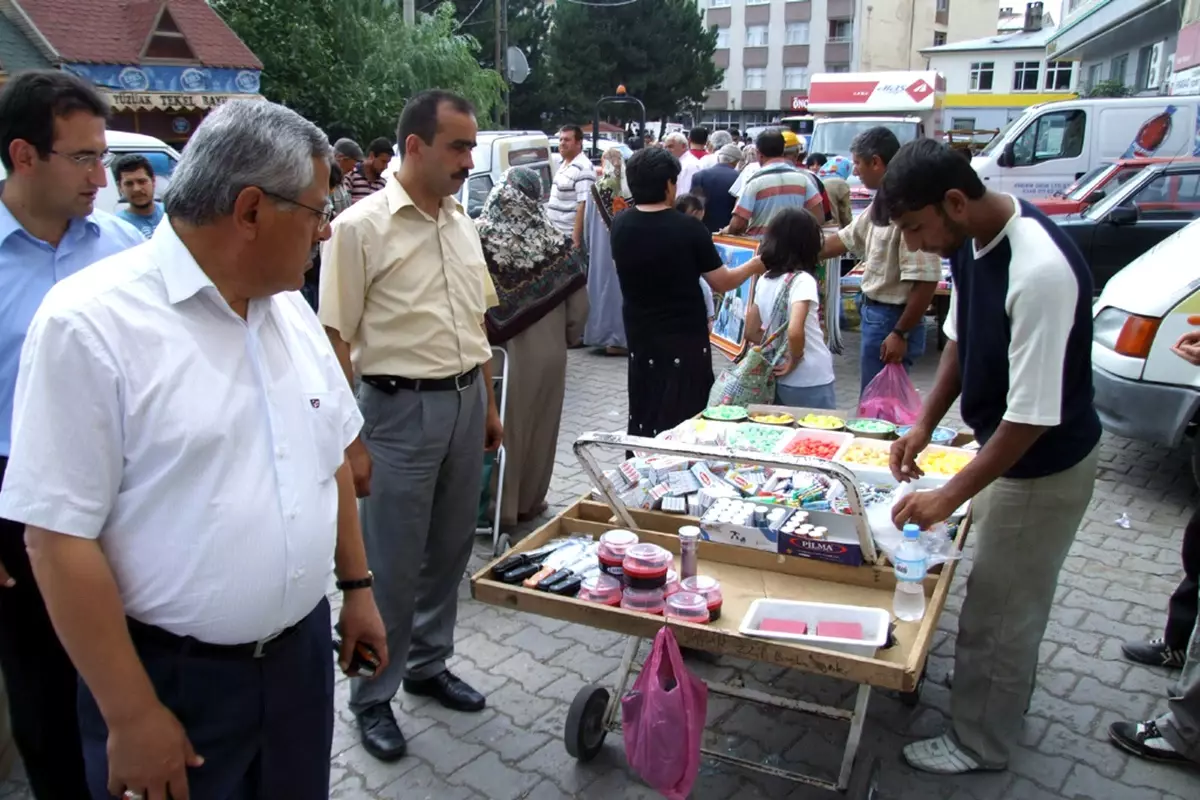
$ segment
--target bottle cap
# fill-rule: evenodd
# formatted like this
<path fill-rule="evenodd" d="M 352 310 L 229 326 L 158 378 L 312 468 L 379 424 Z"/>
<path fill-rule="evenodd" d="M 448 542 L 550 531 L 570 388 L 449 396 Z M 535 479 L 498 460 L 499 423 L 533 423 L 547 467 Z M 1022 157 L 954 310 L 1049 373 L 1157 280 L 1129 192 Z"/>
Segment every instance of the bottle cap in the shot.
<path fill-rule="evenodd" d="M 920 530 L 918 525 L 911 523 L 906 523 L 903 528 L 903 534 L 905 538 L 915 539 L 920 537 Z"/>
<path fill-rule="evenodd" d="M 681 539 L 692 539 L 697 540 L 700 538 L 701 532 L 697 526 L 687 526 L 679 527 L 678 534 Z"/>

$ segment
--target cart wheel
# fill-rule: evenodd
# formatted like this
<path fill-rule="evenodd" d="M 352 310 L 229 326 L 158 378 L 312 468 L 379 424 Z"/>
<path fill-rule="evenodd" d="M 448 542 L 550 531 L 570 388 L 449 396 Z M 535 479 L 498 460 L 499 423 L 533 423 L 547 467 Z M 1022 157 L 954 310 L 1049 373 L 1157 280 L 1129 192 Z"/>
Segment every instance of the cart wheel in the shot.
<path fill-rule="evenodd" d="M 601 751 L 607 732 L 604 725 L 604 719 L 610 697 L 609 691 L 601 686 L 589 685 L 580 689 L 572 703 L 566 719 L 564 735 L 564 741 L 567 752 L 581 762 L 591 761 Z"/>
<path fill-rule="evenodd" d="M 510 535 L 506 533 L 502 533 L 497 538 L 494 547 L 494 556 L 500 556 L 511 548 L 511 539 Z"/>
<path fill-rule="evenodd" d="M 879 782 L 881 763 L 879 757 L 872 757 L 864 762 L 857 763 L 847 795 L 852 800 L 882 800 L 883 796 L 879 789 Z"/>
<path fill-rule="evenodd" d="M 911 692 L 903 692 L 899 694 L 899 700 L 906 706 L 912 708 L 918 706 L 920 702 L 921 693 L 926 680 L 924 672 L 918 680 L 916 687 Z"/>

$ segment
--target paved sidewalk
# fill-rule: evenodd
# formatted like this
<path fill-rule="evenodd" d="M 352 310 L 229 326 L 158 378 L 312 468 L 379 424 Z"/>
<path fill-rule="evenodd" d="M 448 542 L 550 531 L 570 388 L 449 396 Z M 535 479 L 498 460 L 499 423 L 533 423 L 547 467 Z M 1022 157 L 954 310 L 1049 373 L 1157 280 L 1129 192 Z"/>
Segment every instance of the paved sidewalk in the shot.
<path fill-rule="evenodd" d="M 1106 728 L 1115 719 L 1144 719 L 1163 704 L 1169 682 L 1168 672 L 1126 664 L 1118 654 L 1122 640 L 1159 634 L 1166 600 L 1178 580 L 1181 531 L 1196 498 L 1186 454 L 1105 436 L 1094 499 L 1061 577 L 1056 606 L 1041 651 L 1039 679 L 1021 746 L 1006 773 L 940 779 L 913 772 L 900 762 L 899 749 L 911 739 L 940 732 L 948 715 L 949 693 L 945 684 L 970 556 L 960 569 L 932 651 L 921 705 L 912 709 L 881 692 L 873 693 L 859 759 L 881 759 L 883 800 L 1047 800 L 1052 797 L 1103 800 L 1182 800 L 1200 795 L 1200 773 L 1133 760 L 1107 743 Z M 564 750 L 562 734 L 568 704 L 582 685 L 612 681 L 624 644 L 618 635 L 474 603 L 464 579 L 454 670 L 489 695 L 488 709 L 478 715 L 454 714 L 422 699 L 398 697 L 411 755 L 396 765 L 383 765 L 364 754 L 346 707 L 347 683 L 338 683 L 331 797 L 343 799 L 448 800 L 483 797 L 492 800 L 579 798 L 603 800 L 658 797 L 628 772 L 620 738 L 610 736 L 602 754 L 590 764 L 579 766 Z M 833 775 L 839 762 L 845 726 L 712 697 L 709 704 L 708 744 L 744 758 Z M 570 446 L 581 431 L 623 429 L 626 413 L 624 361 L 575 350 L 570 354 L 566 401 L 551 496 L 552 514 L 588 489 Z M 724 658 L 716 665 L 693 667 L 702 675 L 827 703 L 852 702 L 854 685 Z M 823 800 L 836 795 L 706 762 L 692 797 L 702 799 L 783 798 Z M 837 361 L 840 406 L 851 406 L 857 390 L 857 336 L 848 336 L 850 354 Z M 916 383 L 928 389 L 937 363 L 933 353 L 917 365 Z M 0 799 L 29 797 L 19 778 L 0 786 Z M 472 570 L 490 554 L 490 544 L 480 540 Z M 1123 512 L 1132 522 L 1127 531 L 1114 523 Z"/>

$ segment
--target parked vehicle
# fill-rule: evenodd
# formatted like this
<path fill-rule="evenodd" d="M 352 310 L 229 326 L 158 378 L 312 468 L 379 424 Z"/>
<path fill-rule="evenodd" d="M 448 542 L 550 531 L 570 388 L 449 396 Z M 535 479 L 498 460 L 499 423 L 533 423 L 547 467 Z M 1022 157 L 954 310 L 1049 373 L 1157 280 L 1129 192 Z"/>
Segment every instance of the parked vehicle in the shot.
<path fill-rule="evenodd" d="M 1113 194 L 1079 213 L 1055 218 L 1061 229 L 1076 242 L 1092 269 L 1096 291 L 1100 291 L 1115 274 L 1156 245 L 1200 216 L 1200 162 L 1190 161 L 1147 166 Z"/>
<path fill-rule="evenodd" d="M 832 73 L 815 75 L 811 78 L 807 108 L 815 117 L 809 151 L 831 155 L 850 156 L 850 144 L 856 135 L 872 127 L 883 125 L 893 131 L 902 144 L 920 137 L 936 136 L 944 98 L 945 86 L 944 78 L 935 71 L 908 72 L 894 71 L 869 73 Z"/>
<path fill-rule="evenodd" d="M 472 218 L 477 217 L 493 187 L 508 168 L 518 166 L 529 167 L 541 176 L 543 188 L 542 200 L 548 202 L 553 174 L 549 139 L 541 132 L 481 132 L 477 134 L 476 145 L 472 152 L 474 166 L 468 178 L 456 197 Z"/>
<path fill-rule="evenodd" d="M 1147 97 L 1131 98 L 1095 98 L 1053 102 L 1032 106 L 1008 124 L 971 162 L 989 188 L 1029 198 L 1050 196 L 1065 189 L 1104 163 L 1117 158 L 1174 157 L 1200 155 L 1195 134 L 1200 96 Z"/>
<path fill-rule="evenodd" d="M 1078 213 L 1116 191 L 1148 165 L 1171 162 L 1176 160 L 1169 157 L 1120 159 L 1100 165 L 1085 175 L 1061 193 L 1048 197 L 1035 198 L 1030 201 L 1047 215 L 1057 215 Z"/>
<path fill-rule="evenodd" d="M 1175 447 L 1190 439 L 1193 474 L 1200 483 L 1200 438 L 1195 437 L 1200 418 L 1200 371 L 1170 351 L 1182 333 L 1194 329 L 1186 318 L 1200 313 L 1200 265 L 1194 255 L 1200 247 L 1200 222 L 1192 222 L 1142 255 L 1112 277 L 1094 305 L 1092 360 L 1095 404 L 1105 430 L 1129 438 Z"/>

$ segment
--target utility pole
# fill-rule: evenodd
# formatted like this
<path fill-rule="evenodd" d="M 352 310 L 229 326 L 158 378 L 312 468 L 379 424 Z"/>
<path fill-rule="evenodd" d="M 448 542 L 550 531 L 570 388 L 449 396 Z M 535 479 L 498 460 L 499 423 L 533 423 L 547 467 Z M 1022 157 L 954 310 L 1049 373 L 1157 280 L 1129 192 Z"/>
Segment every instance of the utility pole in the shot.
<path fill-rule="evenodd" d="M 506 7 L 502 0 L 492 0 L 494 8 L 494 63 L 495 69 L 505 81 L 507 81 L 504 70 L 505 50 L 505 36 L 506 28 L 504 16 L 506 11 Z M 495 121 L 497 129 L 505 128 L 504 118 L 506 103 L 504 107 L 497 107 L 495 115 Z"/>
<path fill-rule="evenodd" d="M 415 0 L 403 0 L 402 11 L 403 22 L 407 25 L 413 25 L 415 22 Z"/>
<path fill-rule="evenodd" d="M 500 73 L 505 83 L 503 114 L 503 128 L 507 130 L 511 127 L 510 114 L 511 88 L 507 71 L 508 31 L 507 20 L 508 5 L 507 0 L 495 0 L 500 8 L 499 51 L 503 57 L 500 63 Z"/>

